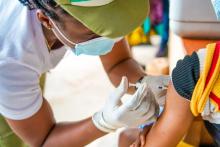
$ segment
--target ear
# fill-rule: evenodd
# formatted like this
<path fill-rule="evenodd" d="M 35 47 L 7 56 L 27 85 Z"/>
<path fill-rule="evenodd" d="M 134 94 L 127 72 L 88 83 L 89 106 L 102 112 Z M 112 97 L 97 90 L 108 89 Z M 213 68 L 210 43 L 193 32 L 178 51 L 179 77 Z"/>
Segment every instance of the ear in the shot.
<path fill-rule="evenodd" d="M 48 16 L 45 15 L 44 12 L 40 11 L 42 10 L 37 10 L 37 17 L 39 21 L 43 24 L 43 26 L 49 29 L 53 28 L 52 27 L 52 25 Z"/>

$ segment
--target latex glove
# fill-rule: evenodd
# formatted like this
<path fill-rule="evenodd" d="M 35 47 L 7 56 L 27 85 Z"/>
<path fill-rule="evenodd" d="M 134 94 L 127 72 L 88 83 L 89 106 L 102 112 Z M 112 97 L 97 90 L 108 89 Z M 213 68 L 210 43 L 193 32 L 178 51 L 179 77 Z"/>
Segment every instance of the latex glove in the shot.
<path fill-rule="evenodd" d="M 123 103 L 122 104 L 121 99 L 126 93 L 128 89 L 128 81 L 126 77 L 123 77 L 121 83 L 111 95 L 109 99 L 107 101 L 103 109 L 93 115 L 93 122 L 97 128 L 105 132 L 112 132 L 119 128 L 124 127 L 136 127 L 142 124 L 148 123 L 156 121 L 157 116 L 159 112 L 159 107 L 155 100 L 154 96 L 150 89 L 148 88 L 146 84 L 141 84 L 133 96 L 132 94 L 129 100 L 128 100 Z"/>
<path fill-rule="evenodd" d="M 155 96 L 155 98 L 157 102 L 160 106 L 164 106 L 165 105 L 165 101 L 168 85 L 171 78 L 170 77 L 170 76 L 163 75 L 159 76 L 153 76 L 147 75 L 149 76 L 145 76 L 141 81 L 141 83 L 146 83 L 150 88 Z"/>

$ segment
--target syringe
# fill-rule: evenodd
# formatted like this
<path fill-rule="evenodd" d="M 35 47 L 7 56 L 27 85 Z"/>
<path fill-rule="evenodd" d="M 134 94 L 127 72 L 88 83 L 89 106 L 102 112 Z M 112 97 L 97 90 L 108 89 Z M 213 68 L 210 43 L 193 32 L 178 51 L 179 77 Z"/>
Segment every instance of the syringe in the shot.
<path fill-rule="evenodd" d="M 134 87 L 138 88 L 141 84 L 142 83 L 138 83 L 134 84 L 135 83 L 129 83 L 129 87 Z M 168 86 L 164 85 L 162 86 L 158 86 L 158 89 L 165 90 L 169 89 L 168 88 Z"/>
<path fill-rule="evenodd" d="M 137 84 L 133 83 L 129 83 L 129 87 L 133 87 L 137 88 L 142 84 L 140 83 L 135 83 Z"/>

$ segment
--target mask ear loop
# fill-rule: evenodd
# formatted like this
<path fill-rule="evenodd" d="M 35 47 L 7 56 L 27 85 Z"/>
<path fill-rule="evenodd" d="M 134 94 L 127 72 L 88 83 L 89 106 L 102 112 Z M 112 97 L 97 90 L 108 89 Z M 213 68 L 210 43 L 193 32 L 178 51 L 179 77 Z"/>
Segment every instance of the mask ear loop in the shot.
<path fill-rule="evenodd" d="M 55 23 L 50 19 L 50 21 L 51 21 L 53 25 L 61 36 L 63 38 L 70 44 L 73 46 L 77 45 L 77 44 L 71 41 L 63 34 Z M 55 32 L 56 32 L 56 31 L 55 30 Z"/>

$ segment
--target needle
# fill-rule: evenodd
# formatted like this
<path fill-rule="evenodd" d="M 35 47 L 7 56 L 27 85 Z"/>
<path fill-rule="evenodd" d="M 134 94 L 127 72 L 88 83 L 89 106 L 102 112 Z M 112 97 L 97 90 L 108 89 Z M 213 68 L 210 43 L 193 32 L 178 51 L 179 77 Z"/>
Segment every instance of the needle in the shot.
<path fill-rule="evenodd" d="M 135 83 L 129 83 L 129 87 L 134 87 L 138 88 L 141 84 L 139 83 L 133 84 Z M 163 90 L 167 90 L 168 88 L 169 87 L 165 85 L 163 86 L 158 86 L 159 89 Z"/>

